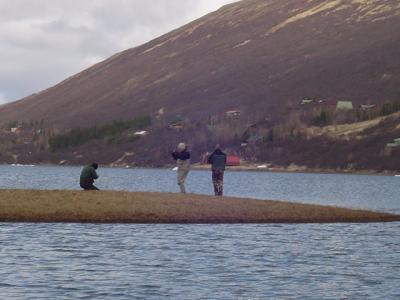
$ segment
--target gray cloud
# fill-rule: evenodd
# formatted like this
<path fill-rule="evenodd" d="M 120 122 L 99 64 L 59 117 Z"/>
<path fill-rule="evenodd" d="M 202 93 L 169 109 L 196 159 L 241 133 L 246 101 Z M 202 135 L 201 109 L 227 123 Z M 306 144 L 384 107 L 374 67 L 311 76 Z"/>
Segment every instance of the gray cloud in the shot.
<path fill-rule="evenodd" d="M 228 3 L 235 2 L 236 0 L 87 0 L 12 0 L 0 0 L 0 104 L 23 97 L 51 86 L 64 79 L 122 50 L 137 46 L 193 20 Z"/>

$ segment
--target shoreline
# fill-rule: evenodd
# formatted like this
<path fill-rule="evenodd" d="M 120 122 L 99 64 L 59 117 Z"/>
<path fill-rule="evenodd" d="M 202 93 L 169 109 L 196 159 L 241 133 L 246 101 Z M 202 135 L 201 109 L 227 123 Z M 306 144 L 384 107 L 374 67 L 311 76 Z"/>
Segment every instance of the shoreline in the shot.
<path fill-rule="evenodd" d="M 227 197 L 219 197 L 189 194 L 134 192 L 102 191 L 97 192 L 56 190 L 0 190 L 0 222 L 80 223 L 123 223 L 164 224 L 226 224 L 230 223 L 245 224 L 252 224 L 285 223 L 289 224 L 306 223 L 356 223 L 379 222 L 400 222 L 400 216 L 381 212 L 308 204 L 303 204 L 290 202 Z"/>
<path fill-rule="evenodd" d="M 260 168 L 255 164 L 246 164 L 248 165 L 234 166 L 227 166 L 225 171 L 240 172 L 259 172 L 282 173 L 293 173 L 316 174 L 327 174 L 350 175 L 361 175 L 390 176 L 388 177 L 396 176 L 400 176 L 400 172 L 389 171 L 387 170 L 381 172 L 370 170 L 356 170 L 334 169 L 314 169 L 303 167 L 284 167 Z M 119 165 L 100 165 L 99 168 L 132 169 L 151 169 L 170 170 L 176 166 L 174 164 L 167 165 L 158 167 L 150 166 Z M 29 167 L 81 167 L 84 165 L 50 164 L 0 164 L 0 166 Z M 210 165 L 196 163 L 191 165 L 191 170 L 200 170 L 210 171 Z"/>
<path fill-rule="evenodd" d="M 342 175 L 340 174 L 355 175 L 365 175 L 388 176 L 396 176 L 400 172 L 394 172 L 390 171 L 380 172 L 368 170 L 344 170 L 322 169 L 316 169 L 304 168 L 294 169 L 282 167 L 268 168 L 258 168 L 257 165 L 245 165 L 241 166 L 229 166 L 225 169 L 229 171 L 240 172 L 244 171 L 251 172 L 260 172 L 283 173 L 293 173 L 316 174 L 335 174 Z M 193 165 L 192 168 L 194 170 L 210 170 L 210 167 L 206 165 Z"/>

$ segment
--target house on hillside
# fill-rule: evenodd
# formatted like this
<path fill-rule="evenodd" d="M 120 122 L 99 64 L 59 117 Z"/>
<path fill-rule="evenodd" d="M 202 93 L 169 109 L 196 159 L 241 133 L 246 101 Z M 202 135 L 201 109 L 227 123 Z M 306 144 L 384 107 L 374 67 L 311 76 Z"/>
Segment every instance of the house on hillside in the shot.
<path fill-rule="evenodd" d="M 373 109 L 377 107 L 377 105 L 375 104 L 361 104 L 359 107 L 360 110 L 364 110 L 364 111 Z"/>
<path fill-rule="evenodd" d="M 314 103 L 315 102 L 314 99 L 308 98 L 304 98 L 300 103 L 301 105 L 305 105 Z"/>
<path fill-rule="evenodd" d="M 136 131 L 134 134 L 134 136 L 146 136 L 148 133 L 148 131 Z"/>
<path fill-rule="evenodd" d="M 10 129 L 10 132 L 13 133 L 17 135 L 21 134 L 22 130 L 22 128 L 20 127 L 14 127 Z"/>
<path fill-rule="evenodd" d="M 303 105 L 318 104 L 316 103 L 321 104 L 326 103 L 326 100 L 322 99 L 316 100 L 318 99 L 307 98 L 305 98 L 301 100 L 299 104 L 302 105 Z"/>
<path fill-rule="evenodd" d="M 225 112 L 225 116 L 228 117 L 240 117 L 241 115 L 241 111 L 237 110 L 229 110 Z"/>
<path fill-rule="evenodd" d="M 353 105 L 352 101 L 338 101 L 336 106 L 336 110 L 353 110 Z"/>
<path fill-rule="evenodd" d="M 173 122 L 175 123 L 171 123 L 168 127 L 168 128 L 176 130 L 180 130 L 184 128 L 185 126 L 186 125 L 182 122 Z"/>
<path fill-rule="evenodd" d="M 392 143 L 389 143 L 385 146 L 389 147 L 393 147 L 391 148 L 395 147 L 399 147 L 400 145 L 400 138 L 395 138 L 397 139 L 394 139 Z"/>

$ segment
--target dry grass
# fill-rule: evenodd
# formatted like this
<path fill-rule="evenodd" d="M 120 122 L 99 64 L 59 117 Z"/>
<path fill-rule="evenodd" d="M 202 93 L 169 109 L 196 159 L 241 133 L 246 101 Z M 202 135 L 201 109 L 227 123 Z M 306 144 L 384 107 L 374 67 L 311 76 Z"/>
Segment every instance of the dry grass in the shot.
<path fill-rule="evenodd" d="M 304 129 L 308 136 L 319 136 L 324 135 L 333 138 L 341 139 L 345 139 L 352 135 L 363 135 L 365 131 L 373 127 L 377 126 L 381 123 L 389 119 L 400 118 L 400 112 L 396 112 L 387 116 L 383 116 L 377 117 L 371 120 L 346 124 L 333 125 L 329 125 L 321 128 L 319 127 L 309 127 Z"/>
<path fill-rule="evenodd" d="M 218 198 L 209 196 L 154 193 L 101 191 L 97 192 L 68 191 L 8 190 L 0 190 L 0 221 L 15 222 L 81 222 L 104 223 L 303 223 L 360 222 L 381 222 L 400 221 L 400 216 L 366 211 L 345 209 L 341 208 L 273 201 L 267 201 L 233 198 Z"/>

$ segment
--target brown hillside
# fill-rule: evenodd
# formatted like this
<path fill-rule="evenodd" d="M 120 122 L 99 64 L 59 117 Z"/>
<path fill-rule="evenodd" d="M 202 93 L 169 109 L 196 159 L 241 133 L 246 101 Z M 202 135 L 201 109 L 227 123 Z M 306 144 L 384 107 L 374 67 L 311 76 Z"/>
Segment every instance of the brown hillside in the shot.
<path fill-rule="evenodd" d="M 167 116 L 184 115 L 195 121 L 236 107 L 250 114 L 256 111 L 275 118 L 283 117 L 282 112 L 306 96 L 328 99 L 351 99 L 356 104 L 398 100 L 398 88 L 400 81 L 400 60 L 396 59 L 400 51 L 400 3 L 396 0 L 383 0 L 379 1 L 359 0 L 334 1 L 308 0 L 244 0 L 224 7 L 219 10 L 139 47 L 124 51 L 46 90 L 16 102 L 0 106 L 0 118 L 3 122 L 18 120 L 42 120 L 58 127 L 85 126 L 152 113 L 164 106 Z"/>
<path fill-rule="evenodd" d="M 0 133 L 0 162 L 13 163 L 53 163 L 82 164 L 95 160 L 102 164 L 117 165 L 162 166 L 172 162 L 169 153 L 177 142 L 184 141 L 190 145 L 193 162 L 197 162 L 217 143 L 223 144 L 228 153 L 239 155 L 250 162 L 269 163 L 273 166 L 298 166 L 326 170 L 351 170 L 400 171 L 400 147 L 387 146 L 400 138 L 400 114 L 392 114 L 400 109 L 399 87 L 400 83 L 400 3 L 396 0 L 245 0 L 232 4 L 141 46 L 124 51 L 48 89 L 16 102 L 0 106 L 0 124 L 27 120 L 21 134 L 13 134 L 5 125 Z M 145 128 L 151 133 L 139 139 L 132 136 L 135 130 L 131 128 L 120 134 L 92 139 L 88 142 L 51 151 L 50 138 L 70 128 L 107 124 L 120 119 L 129 119 L 151 115 L 152 125 Z M 340 112 L 334 110 L 338 100 L 351 100 L 355 110 Z M 231 109 L 239 110 L 242 115 L 237 118 L 225 117 L 224 113 Z M 172 129 L 168 126 L 178 120 L 184 123 L 184 129 Z M 375 109 L 366 111 L 358 108 L 362 104 L 375 104 Z M 305 98 L 320 100 L 306 105 L 298 104 Z M 155 113 L 161 109 L 163 113 L 158 119 Z M 383 114 L 384 102 L 390 106 Z"/>

